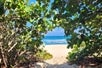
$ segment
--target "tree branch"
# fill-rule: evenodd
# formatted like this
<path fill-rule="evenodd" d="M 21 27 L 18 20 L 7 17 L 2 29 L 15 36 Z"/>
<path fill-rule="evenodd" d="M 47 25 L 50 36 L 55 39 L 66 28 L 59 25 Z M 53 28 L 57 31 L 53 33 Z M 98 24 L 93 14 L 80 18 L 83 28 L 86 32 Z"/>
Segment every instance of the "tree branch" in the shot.
<path fill-rule="evenodd" d="M 17 45 L 17 41 L 8 51 L 9 52 Z"/>

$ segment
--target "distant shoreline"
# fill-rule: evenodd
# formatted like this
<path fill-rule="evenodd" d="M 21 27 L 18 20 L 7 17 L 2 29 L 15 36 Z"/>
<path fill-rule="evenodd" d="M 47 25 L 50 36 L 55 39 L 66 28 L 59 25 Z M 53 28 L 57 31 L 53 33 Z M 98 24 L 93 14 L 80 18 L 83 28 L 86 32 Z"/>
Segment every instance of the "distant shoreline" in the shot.
<path fill-rule="evenodd" d="M 68 44 L 44 44 L 44 46 L 68 46 Z"/>
<path fill-rule="evenodd" d="M 66 37 L 64 36 L 44 36 L 46 37 L 42 39 L 43 43 L 46 45 L 56 45 L 56 44 L 60 45 L 64 44 L 65 46 L 67 44 Z"/>

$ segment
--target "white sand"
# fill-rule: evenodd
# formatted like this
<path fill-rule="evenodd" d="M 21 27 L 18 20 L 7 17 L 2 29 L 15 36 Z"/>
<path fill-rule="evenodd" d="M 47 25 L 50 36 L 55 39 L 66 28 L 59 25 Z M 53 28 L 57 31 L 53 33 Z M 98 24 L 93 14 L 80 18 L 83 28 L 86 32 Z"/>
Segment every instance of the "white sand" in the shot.
<path fill-rule="evenodd" d="M 66 57 L 67 57 L 69 51 L 71 51 L 71 49 L 67 49 L 67 45 L 46 45 L 45 48 L 45 50 L 48 50 L 46 51 L 53 55 L 53 58 L 49 60 L 44 61 L 48 64 L 47 68 L 75 68 L 76 65 L 68 65 Z M 77 67 L 76 66 L 76 68 L 77 68 Z"/>

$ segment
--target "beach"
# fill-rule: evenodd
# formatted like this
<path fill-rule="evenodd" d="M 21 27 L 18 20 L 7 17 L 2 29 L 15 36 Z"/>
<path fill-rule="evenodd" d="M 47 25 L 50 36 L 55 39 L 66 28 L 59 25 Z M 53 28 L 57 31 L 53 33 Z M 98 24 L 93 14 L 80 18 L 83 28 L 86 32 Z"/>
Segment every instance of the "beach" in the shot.
<path fill-rule="evenodd" d="M 71 49 L 67 49 L 67 44 L 57 44 L 53 45 L 46 45 L 44 49 L 48 52 L 53 55 L 53 58 L 49 60 L 45 60 L 45 62 L 47 65 L 47 67 L 45 68 L 75 68 L 76 67 L 77 68 L 76 65 L 68 65 L 67 61 L 68 61 L 66 58 L 68 54 L 69 51 L 71 51 Z"/>

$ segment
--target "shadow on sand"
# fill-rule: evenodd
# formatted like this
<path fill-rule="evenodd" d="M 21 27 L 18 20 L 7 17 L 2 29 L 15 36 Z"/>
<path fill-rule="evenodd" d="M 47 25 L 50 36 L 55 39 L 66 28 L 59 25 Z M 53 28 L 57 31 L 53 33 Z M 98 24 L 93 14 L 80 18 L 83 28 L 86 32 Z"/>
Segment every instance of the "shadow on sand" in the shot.
<path fill-rule="evenodd" d="M 53 64 L 55 65 L 46 63 L 46 67 L 44 68 L 78 68 L 78 66 L 74 64 L 72 65 L 67 64 L 69 63 L 57 64 Z"/>

